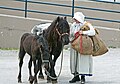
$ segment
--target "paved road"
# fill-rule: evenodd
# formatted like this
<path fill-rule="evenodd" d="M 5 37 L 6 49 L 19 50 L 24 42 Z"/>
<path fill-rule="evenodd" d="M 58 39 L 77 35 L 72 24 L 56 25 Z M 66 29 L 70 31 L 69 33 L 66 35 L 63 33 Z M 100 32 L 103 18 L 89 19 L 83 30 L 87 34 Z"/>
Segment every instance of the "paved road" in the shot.
<path fill-rule="evenodd" d="M 86 77 L 86 84 L 120 84 L 120 53 L 120 48 L 116 49 L 109 49 L 109 52 L 102 56 L 98 57 L 94 57 L 94 75 L 91 77 Z M 18 67 L 18 51 L 16 50 L 0 50 L 0 84 L 19 84 L 17 83 Z M 64 54 L 63 63 L 62 71 L 60 77 L 58 79 L 58 84 L 69 84 L 68 82 L 72 77 L 71 73 L 70 75 L 69 62 L 69 50 L 64 50 Z M 22 81 L 24 82 L 20 84 L 29 84 L 28 79 L 28 68 L 27 68 L 29 57 L 30 56 L 26 55 L 24 61 L 24 63 L 22 73 Z M 59 72 L 60 66 L 61 56 L 60 56 L 57 61 L 56 67 L 55 67 L 57 75 Z M 38 80 L 39 84 L 47 84 L 46 81 L 47 80 Z M 78 81 L 76 84 L 80 84 Z"/>

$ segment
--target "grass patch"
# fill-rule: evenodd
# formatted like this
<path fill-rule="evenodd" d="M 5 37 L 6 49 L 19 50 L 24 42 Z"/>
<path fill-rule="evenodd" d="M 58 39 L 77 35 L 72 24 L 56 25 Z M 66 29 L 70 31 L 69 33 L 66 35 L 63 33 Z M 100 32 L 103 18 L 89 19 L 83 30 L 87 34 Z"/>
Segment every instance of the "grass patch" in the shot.
<path fill-rule="evenodd" d="M 18 50 L 18 48 L 0 48 L 0 50 Z"/>
<path fill-rule="evenodd" d="M 108 48 L 117 48 L 114 46 L 108 46 Z"/>

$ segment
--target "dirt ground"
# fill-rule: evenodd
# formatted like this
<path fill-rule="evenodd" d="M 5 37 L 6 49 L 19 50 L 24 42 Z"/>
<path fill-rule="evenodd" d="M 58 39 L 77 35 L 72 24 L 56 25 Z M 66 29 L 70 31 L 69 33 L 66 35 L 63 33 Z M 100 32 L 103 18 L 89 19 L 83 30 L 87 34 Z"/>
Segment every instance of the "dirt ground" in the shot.
<path fill-rule="evenodd" d="M 92 58 L 94 59 L 93 76 L 91 77 L 86 77 L 86 84 L 120 84 L 120 79 L 119 81 L 120 75 L 120 64 L 119 66 L 120 62 L 120 48 L 110 48 L 108 53 L 105 54 L 101 56 L 96 57 Z M 19 84 L 17 83 L 18 67 L 18 61 L 19 63 L 18 56 L 18 50 L 0 50 L 0 81 L 1 81 L 0 84 Z M 60 76 L 58 78 L 58 84 L 69 84 L 69 82 L 68 81 L 73 77 L 70 72 L 70 68 L 69 61 L 70 63 L 69 56 L 69 50 L 64 50 L 64 55 L 62 65 L 62 70 Z M 29 57 L 27 54 L 24 59 L 24 62 L 22 70 L 22 80 L 24 82 L 20 84 L 29 84 L 28 79 L 28 65 Z M 55 66 L 56 74 L 58 75 L 60 69 L 61 61 L 61 56 L 60 56 L 57 61 Z M 47 84 L 46 81 L 46 80 L 47 79 L 43 80 L 39 79 L 38 84 Z M 78 81 L 76 84 L 80 84 Z M 46 76 L 44 77 L 46 78 Z"/>

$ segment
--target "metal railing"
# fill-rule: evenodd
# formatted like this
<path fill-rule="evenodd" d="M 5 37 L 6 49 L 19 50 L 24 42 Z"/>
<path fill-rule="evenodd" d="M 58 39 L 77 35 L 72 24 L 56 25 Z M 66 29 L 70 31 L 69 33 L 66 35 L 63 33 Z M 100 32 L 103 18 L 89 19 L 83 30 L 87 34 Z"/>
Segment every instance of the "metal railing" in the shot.
<path fill-rule="evenodd" d="M 99 11 L 113 13 L 120 13 L 120 10 L 111 10 L 99 8 L 95 8 L 80 6 L 75 6 L 74 3 L 76 1 L 72 0 L 72 4 L 71 5 L 61 4 L 53 3 L 49 2 L 37 1 L 21 0 L 16 0 L 14 1 L 22 2 L 26 5 L 25 6 L 24 8 L 17 8 L 4 6 L 0 6 L 0 8 L 4 9 L 15 10 L 20 11 L 24 11 L 25 13 L 25 17 L 27 17 L 27 13 L 29 12 L 36 13 L 48 14 L 55 15 L 65 16 L 72 17 L 74 16 L 74 10 L 75 8 L 80 9 L 90 10 Z M 35 10 L 30 10 L 27 8 L 28 4 L 28 3 L 41 4 L 49 5 L 53 6 L 66 7 L 71 8 L 72 12 L 71 14 L 66 14 L 54 12 L 47 12 Z M 90 19 L 95 20 L 104 21 L 111 22 L 120 23 L 120 20 L 113 20 L 101 18 L 87 17 L 86 18 L 86 19 Z M 96 1 L 97 2 L 101 2 L 115 4 L 120 4 L 120 3 L 114 2 L 110 2 L 100 1 Z M 94 1 L 95 0 L 88 0 L 90 1 Z"/>
<path fill-rule="evenodd" d="M 116 4 L 120 4 L 120 2 L 113 1 L 115 2 L 106 1 L 94 0 L 88 0 L 91 1 L 98 2 L 107 3 Z"/>

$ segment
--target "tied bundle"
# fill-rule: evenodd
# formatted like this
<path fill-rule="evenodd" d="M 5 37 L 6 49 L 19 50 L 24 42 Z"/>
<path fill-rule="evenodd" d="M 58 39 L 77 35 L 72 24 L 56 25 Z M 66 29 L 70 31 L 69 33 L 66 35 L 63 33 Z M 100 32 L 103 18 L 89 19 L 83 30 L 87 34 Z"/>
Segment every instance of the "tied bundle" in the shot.
<path fill-rule="evenodd" d="M 80 54 L 85 55 L 91 55 L 93 50 L 92 43 L 92 41 L 90 37 L 86 35 L 79 34 L 79 32 L 76 32 L 75 34 L 75 38 L 74 39 L 71 43 L 73 49 L 79 52 Z"/>
<path fill-rule="evenodd" d="M 85 55 L 100 56 L 106 53 L 107 52 L 108 52 L 107 46 L 105 44 L 99 36 L 99 32 L 96 28 L 95 31 L 96 32 L 95 36 L 91 36 L 83 35 L 79 34 L 79 31 L 75 33 L 75 37 L 73 41 L 71 42 L 72 48 L 80 53 L 80 54 Z M 88 26 L 88 24 L 91 24 L 87 22 L 81 29 L 82 31 L 86 31 L 90 29 Z"/>
<path fill-rule="evenodd" d="M 98 35 L 97 33 L 95 36 L 91 36 L 90 38 L 92 39 L 93 45 L 93 51 L 92 56 L 100 56 L 106 53 L 107 51 L 108 53 L 108 50 L 105 44 L 102 40 Z"/>

